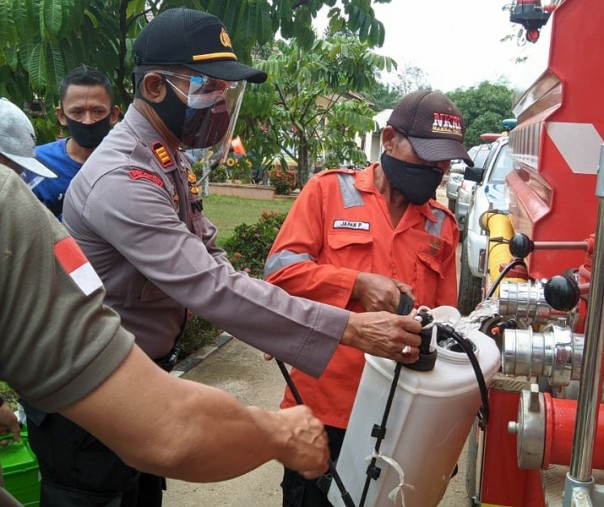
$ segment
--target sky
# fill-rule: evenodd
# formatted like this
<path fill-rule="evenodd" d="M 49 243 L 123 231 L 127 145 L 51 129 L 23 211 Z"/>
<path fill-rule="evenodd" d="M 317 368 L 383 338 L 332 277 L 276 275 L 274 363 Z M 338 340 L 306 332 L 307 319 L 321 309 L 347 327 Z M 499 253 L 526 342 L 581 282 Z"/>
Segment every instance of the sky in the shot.
<path fill-rule="evenodd" d="M 431 88 L 446 92 L 462 87 L 467 88 L 486 80 L 494 83 L 501 77 L 507 78 L 510 87 L 524 90 L 546 69 L 549 44 L 551 20 L 541 31 L 541 35 L 536 44 L 529 43 L 519 46 L 515 36 L 522 27 L 509 21 L 509 11 L 503 11 L 502 6 L 512 2 L 503 0 L 393 0 L 388 4 L 371 3 L 376 16 L 385 26 L 385 42 L 382 48 L 375 49 L 377 53 L 391 57 L 396 61 L 400 69 L 407 65 L 419 67 L 424 73 Z M 518 64 L 514 60 L 519 57 L 527 57 L 526 62 Z M 503 37 L 514 34 L 514 40 L 502 42 Z"/>

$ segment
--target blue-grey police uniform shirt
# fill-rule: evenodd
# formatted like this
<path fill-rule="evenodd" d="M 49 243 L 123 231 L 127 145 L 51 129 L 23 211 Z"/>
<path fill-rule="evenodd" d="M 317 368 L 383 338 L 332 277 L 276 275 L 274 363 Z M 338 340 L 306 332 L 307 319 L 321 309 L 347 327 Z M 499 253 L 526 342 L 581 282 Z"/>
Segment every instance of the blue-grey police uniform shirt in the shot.
<path fill-rule="evenodd" d="M 348 311 L 300 298 L 289 297 L 282 289 L 234 270 L 224 251 L 215 245 L 217 229 L 203 214 L 195 180 L 186 157 L 178 151 L 169 151 L 167 143 L 135 106 L 131 105 L 120 123 L 114 127 L 71 182 L 65 198 L 63 213 L 64 224 L 82 248 L 106 287 L 106 303 L 120 313 L 124 327 L 133 333 L 139 346 L 153 359 L 163 357 L 170 351 L 180 330 L 186 308 L 236 337 L 314 376 L 320 375 L 338 344 L 348 319 Z"/>

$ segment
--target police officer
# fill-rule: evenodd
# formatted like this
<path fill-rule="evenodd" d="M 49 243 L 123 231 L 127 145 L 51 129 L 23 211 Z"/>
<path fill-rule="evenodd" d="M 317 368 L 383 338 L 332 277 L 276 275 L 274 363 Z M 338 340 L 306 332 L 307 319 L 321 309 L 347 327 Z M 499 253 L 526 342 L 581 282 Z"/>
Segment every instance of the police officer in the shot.
<path fill-rule="evenodd" d="M 235 336 L 315 376 L 321 374 L 338 343 L 354 346 L 368 352 L 406 362 L 416 361 L 419 325 L 415 320 L 383 312 L 359 314 L 302 299 L 290 298 L 284 290 L 234 271 L 224 252 L 215 245 L 216 229 L 203 215 L 196 179 L 179 147 L 183 145 L 223 154 L 232 133 L 246 81 L 261 84 L 267 75 L 237 61 L 228 32 L 217 17 L 195 10 L 180 8 L 163 11 L 146 26 L 135 42 L 135 99 L 123 119 L 96 149 L 70 184 L 64 203 L 64 222 L 102 279 L 107 291 L 106 302 L 120 313 L 124 327 L 134 333 L 138 344 L 153 359 L 169 370 L 173 361 L 175 343 L 186 319 L 187 308 Z M 60 497 L 61 506 L 90 504 L 96 495 L 113 496 L 119 505 L 161 505 L 162 478 L 137 473 L 91 441 L 91 436 L 59 423 L 54 415 L 35 428 L 37 439 L 36 448 L 44 487 L 59 498 L 61 488 L 71 493 Z M 68 465 L 75 462 L 82 464 L 77 470 Z"/>
<path fill-rule="evenodd" d="M 34 405 L 50 412 L 59 412 L 87 429 L 139 469 L 168 475 L 176 479 L 204 482 L 228 479 L 245 473 L 274 458 L 310 476 L 317 476 L 327 468 L 327 441 L 323 427 L 307 407 L 270 411 L 242 404 L 225 392 L 202 384 L 174 378 L 157 367 L 134 343 L 134 336 L 121 327 L 118 314 L 103 304 L 104 292 L 101 281 L 84 257 L 76 243 L 50 212 L 37 199 L 18 174 L 25 168 L 48 179 L 55 174 L 34 158 L 35 133 L 31 122 L 21 110 L 7 99 L 0 98 L 0 250 L 4 254 L 0 267 L 0 325 L 0 377 Z M 0 406 L 0 432 L 11 431 L 17 439 L 19 427 L 7 403 Z M 5 507 L 22 506 L 0 487 L 0 506 Z M 89 499 L 80 499 L 79 505 L 84 506 L 112 503 L 99 494 Z M 63 505 L 61 495 L 41 502 Z M 68 464 L 72 468 L 91 467 L 79 461 Z M 77 495 L 76 491 L 66 490 L 62 496 Z M 78 497 L 71 496 L 71 505 Z"/>

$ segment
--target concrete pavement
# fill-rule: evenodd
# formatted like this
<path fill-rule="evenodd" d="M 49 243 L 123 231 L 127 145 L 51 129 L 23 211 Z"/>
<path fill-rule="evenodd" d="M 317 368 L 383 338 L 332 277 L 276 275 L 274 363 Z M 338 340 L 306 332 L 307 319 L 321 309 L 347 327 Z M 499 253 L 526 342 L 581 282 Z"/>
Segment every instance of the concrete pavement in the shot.
<path fill-rule="evenodd" d="M 282 395 L 285 383 L 275 361 L 265 362 L 261 352 L 236 339 L 232 339 L 206 358 L 197 366 L 181 377 L 190 380 L 200 382 L 225 390 L 245 404 L 255 405 L 270 410 L 277 410 Z M 164 507 L 277 507 L 281 505 L 281 494 L 280 483 L 282 468 L 278 462 L 271 462 L 241 477 L 229 481 L 207 484 L 195 484 L 172 480 L 168 480 L 168 489 L 164 498 Z"/>

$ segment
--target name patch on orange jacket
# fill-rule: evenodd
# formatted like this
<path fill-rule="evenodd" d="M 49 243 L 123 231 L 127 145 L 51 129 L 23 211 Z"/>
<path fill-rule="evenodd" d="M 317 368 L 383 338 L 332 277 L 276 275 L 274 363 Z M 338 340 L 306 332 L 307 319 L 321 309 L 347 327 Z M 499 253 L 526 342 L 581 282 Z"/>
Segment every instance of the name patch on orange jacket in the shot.
<path fill-rule="evenodd" d="M 343 220 L 339 220 L 334 220 L 333 227 L 335 229 L 343 229 L 364 230 L 370 230 L 370 222 L 363 222 Z"/>

